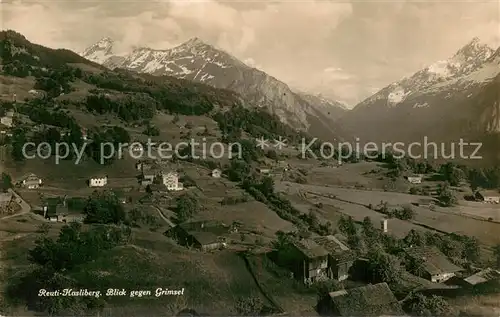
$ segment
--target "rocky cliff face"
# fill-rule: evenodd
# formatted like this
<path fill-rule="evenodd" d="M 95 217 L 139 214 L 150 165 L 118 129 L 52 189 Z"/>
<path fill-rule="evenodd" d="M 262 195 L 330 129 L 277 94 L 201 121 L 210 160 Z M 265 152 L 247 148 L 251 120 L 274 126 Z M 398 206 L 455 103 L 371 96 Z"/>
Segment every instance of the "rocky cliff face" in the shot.
<path fill-rule="evenodd" d="M 113 42 L 106 38 L 87 49 L 82 55 L 109 68 L 122 68 L 141 73 L 147 73 L 153 75 L 167 75 L 203 83 L 218 88 L 228 89 L 236 92 L 241 95 L 248 104 L 266 108 L 277 115 L 285 122 L 301 130 L 309 130 L 311 126 L 311 120 L 318 124 L 318 119 L 321 123 L 324 135 L 332 135 L 332 120 L 323 109 L 326 105 L 318 105 L 320 109 L 316 108 L 316 102 L 311 103 L 284 83 L 260 70 L 250 67 L 229 54 L 206 43 L 196 37 L 176 47 L 166 50 L 155 50 L 148 48 L 137 48 L 128 54 L 117 56 L 112 53 Z M 331 103 L 332 111 L 336 111 L 337 104 Z"/>

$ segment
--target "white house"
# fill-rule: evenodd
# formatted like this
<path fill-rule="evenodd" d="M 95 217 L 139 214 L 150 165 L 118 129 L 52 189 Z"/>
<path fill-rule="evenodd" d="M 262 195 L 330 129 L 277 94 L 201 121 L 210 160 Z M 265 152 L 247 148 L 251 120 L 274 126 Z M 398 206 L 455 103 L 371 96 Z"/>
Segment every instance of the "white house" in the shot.
<path fill-rule="evenodd" d="M 271 172 L 272 171 L 268 168 L 257 168 L 257 171 L 261 174 L 270 174 Z"/>
<path fill-rule="evenodd" d="M 81 131 L 82 135 L 82 139 L 83 141 L 87 141 L 88 140 L 88 136 L 87 131 L 85 128 L 82 128 Z"/>
<path fill-rule="evenodd" d="M 213 178 L 220 178 L 222 173 L 220 169 L 214 169 L 211 174 Z"/>
<path fill-rule="evenodd" d="M 412 176 L 408 176 L 407 178 L 408 182 L 412 183 L 413 184 L 420 184 L 422 181 L 422 176 L 418 175 L 414 175 Z"/>
<path fill-rule="evenodd" d="M 34 174 L 31 174 L 23 180 L 22 183 L 23 186 L 29 189 L 36 189 L 40 187 L 42 183 L 42 180 Z"/>
<path fill-rule="evenodd" d="M 106 176 L 102 177 L 98 177 L 90 178 L 89 181 L 89 187 L 102 187 L 106 185 L 107 185 L 108 181 L 108 177 Z"/>
<path fill-rule="evenodd" d="M 183 184 L 179 182 L 179 178 L 177 173 L 175 172 L 168 172 L 170 173 L 163 174 L 162 177 L 162 182 L 167 188 L 167 190 L 174 191 L 178 191 L 183 190 Z"/>
<path fill-rule="evenodd" d="M 500 191 L 490 190 L 484 190 L 486 191 L 481 191 L 477 192 L 476 197 L 478 199 L 481 201 L 489 203 L 500 203 Z"/>
<path fill-rule="evenodd" d="M 8 127 L 12 127 L 13 125 L 13 121 L 14 113 L 15 112 L 10 111 L 6 112 L 5 116 L 1 117 L 0 122 L 2 124 Z"/>

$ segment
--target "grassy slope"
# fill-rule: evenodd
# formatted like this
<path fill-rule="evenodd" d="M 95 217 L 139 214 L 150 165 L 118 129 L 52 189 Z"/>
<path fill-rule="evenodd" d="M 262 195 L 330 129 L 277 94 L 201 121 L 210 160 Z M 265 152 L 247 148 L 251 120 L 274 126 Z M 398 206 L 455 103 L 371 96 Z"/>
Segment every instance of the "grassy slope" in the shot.
<path fill-rule="evenodd" d="M 234 314 L 234 303 L 238 297 L 260 296 L 259 291 L 240 257 L 230 251 L 214 254 L 201 253 L 181 248 L 161 234 L 138 228 L 130 244 L 113 250 L 73 273 L 81 281 L 88 281 L 88 289 L 124 288 L 130 290 L 154 290 L 158 288 L 185 288 L 185 295 L 182 299 L 170 297 L 150 298 L 114 298 L 110 300 L 104 314 L 129 316 L 134 315 L 175 313 L 180 309 L 188 307 L 214 314 Z M 113 166 L 104 168 L 95 162 L 85 161 L 78 165 L 66 161 L 56 166 L 53 160 L 29 160 L 21 164 L 1 164 L 15 179 L 32 172 L 44 179 L 45 189 L 22 193 L 33 205 L 40 202 L 38 191 L 47 196 L 66 194 L 80 196 L 88 195 L 85 181 L 91 175 L 105 172 L 111 177 L 134 177 L 136 173 L 133 160 L 117 160 Z M 0 225 L 0 238 L 3 248 L 2 261 L 9 270 L 2 276 L 3 282 L 6 277 L 31 269 L 26 256 L 38 235 L 35 231 L 41 223 L 29 217 L 22 216 L 3 221 Z M 250 202 L 241 206 L 229 206 L 222 209 L 215 204 L 199 217 L 218 217 L 228 222 L 239 219 L 254 221 L 252 227 L 265 226 L 258 231 L 271 236 L 277 230 L 291 225 L 278 218 L 276 214 L 261 203 Z M 66 63 L 74 64 L 88 72 L 100 73 L 104 70 L 98 65 L 86 61 L 67 50 L 53 50 L 33 44 L 16 34 L 1 32 L 0 41 L 7 37 L 27 48 L 29 53 L 40 57 L 43 64 L 54 66 Z M 183 93 L 187 90 L 204 96 L 223 108 L 238 102 L 232 93 L 167 77 L 147 79 L 156 81 L 159 85 L 168 87 L 172 93 Z M 181 116 L 177 124 L 171 124 L 173 116 L 158 114 L 152 121 L 163 131 L 159 137 L 168 141 L 182 139 L 181 132 L 186 122 L 190 122 L 196 127 L 208 127 L 216 136 L 220 136 L 215 122 L 206 116 Z M 130 132 L 133 139 L 142 138 L 142 128 L 135 128 L 109 115 L 96 116 L 70 104 L 67 108 L 82 126 L 87 127 L 115 124 L 123 126 Z M 19 78 L 2 75 L 2 83 L 6 84 L 10 93 L 3 96 L 3 100 L 10 101 L 11 93 L 16 93 L 19 101 L 29 96 L 28 90 L 33 88 L 35 82 L 33 77 Z M 95 86 L 77 80 L 72 86 L 76 90 L 56 99 L 74 102 L 82 101 Z M 226 196 L 223 192 L 207 193 L 205 199 L 221 199 Z M 50 235 L 56 236 L 61 225 L 52 223 Z M 235 184 L 224 184 L 224 189 L 240 191 Z M 121 94 L 115 91 L 109 91 L 113 94 Z"/>

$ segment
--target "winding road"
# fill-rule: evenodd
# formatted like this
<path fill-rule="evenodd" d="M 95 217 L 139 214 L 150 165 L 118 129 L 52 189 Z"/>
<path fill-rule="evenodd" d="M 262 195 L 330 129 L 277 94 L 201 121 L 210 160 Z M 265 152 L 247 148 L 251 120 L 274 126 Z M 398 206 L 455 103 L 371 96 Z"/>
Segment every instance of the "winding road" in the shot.
<path fill-rule="evenodd" d="M 14 214 L 0 218 L 0 220 L 3 220 L 11 218 L 30 213 L 31 209 L 31 206 L 18 195 L 14 190 L 10 189 L 8 189 L 8 192 L 11 193 L 16 200 L 16 202 L 20 205 L 21 209 L 21 211 L 15 214 Z"/>

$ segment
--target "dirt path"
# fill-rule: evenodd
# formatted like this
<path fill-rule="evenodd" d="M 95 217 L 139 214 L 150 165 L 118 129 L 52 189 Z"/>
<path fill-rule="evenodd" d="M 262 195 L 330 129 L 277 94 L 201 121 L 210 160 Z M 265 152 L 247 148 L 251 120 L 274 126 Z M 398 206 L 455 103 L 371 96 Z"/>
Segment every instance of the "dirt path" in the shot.
<path fill-rule="evenodd" d="M 257 277 L 246 255 L 242 255 L 242 259 L 244 260 L 246 268 L 252 277 L 257 287 L 261 293 L 273 307 L 277 312 L 278 313 L 284 313 L 284 311 L 282 307 L 276 302 L 272 296 L 265 291 L 259 282 Z"/>
<path fill-rule="evenodd" d="M 163 212 L 159 207 L 155 206 L 153 206 L 158 212 L 159 216 L 172 228 L 176 226 L 175 224 L 166 217 L 164 216 Z"/>

